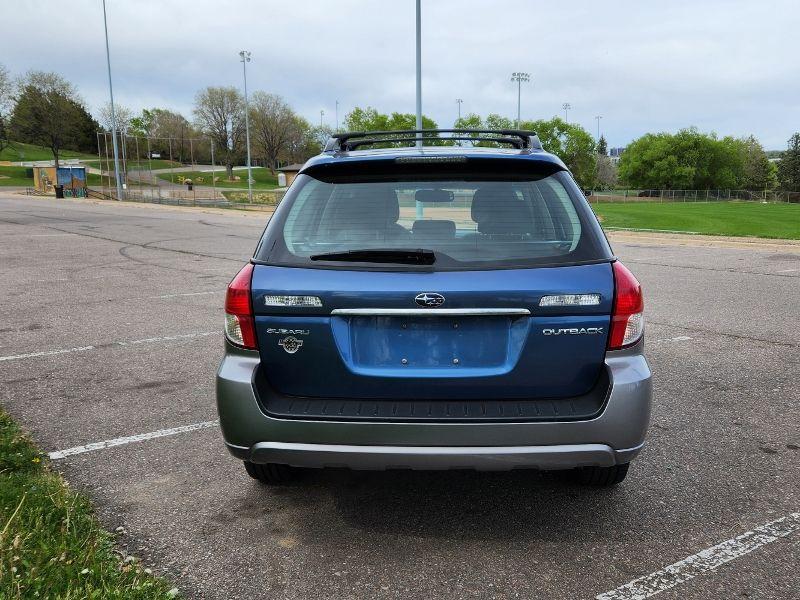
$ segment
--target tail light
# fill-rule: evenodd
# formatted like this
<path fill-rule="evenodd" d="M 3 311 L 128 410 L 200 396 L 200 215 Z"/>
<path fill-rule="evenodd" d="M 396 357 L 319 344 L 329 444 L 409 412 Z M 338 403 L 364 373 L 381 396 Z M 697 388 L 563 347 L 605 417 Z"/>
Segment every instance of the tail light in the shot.
<path fill-rule="evenodd" d="M 643 313 L 644 305 L 641 285 L 629 270 L 620 261 L 616 261 L 612 264 L 614 273 L 615 289 L 608 348 L 612 350 L 620 349 L 634 344 L 642 337 L 644 326 L 644 317 Z"/>
<path fill-rule="evenodd" d="M 253 270 L 253 264 L 247 264 L 239 272 L 230 283 L 227 289 L 225 305 L 225 333 L 228 340 L 232 343 L 243 348 L 256 350 L 258 346 L 255 331 L 255 327 L 251 296 L 251 282 Z"/>

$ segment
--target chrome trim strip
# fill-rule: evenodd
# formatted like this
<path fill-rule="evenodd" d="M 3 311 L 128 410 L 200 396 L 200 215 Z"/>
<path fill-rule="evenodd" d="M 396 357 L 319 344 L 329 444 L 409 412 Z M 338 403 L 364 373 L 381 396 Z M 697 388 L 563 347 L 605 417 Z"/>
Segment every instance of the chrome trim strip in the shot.
<path fill-rule="evenodd" d="M 461 309 L 451 308 L 413 308 L 403 309 L 381 308 L 356 308 L 352 309 L 333 309 L 330 315 L 344 316 L 443 316 L 528 316 L 532 313 L 527 309 L 519 308 L 465 308 Z"/>

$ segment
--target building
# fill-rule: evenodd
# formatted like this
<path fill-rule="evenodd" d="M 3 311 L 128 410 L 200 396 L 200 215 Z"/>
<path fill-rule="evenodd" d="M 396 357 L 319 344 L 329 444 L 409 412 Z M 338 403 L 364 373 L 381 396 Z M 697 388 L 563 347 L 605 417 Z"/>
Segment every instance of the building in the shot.
<path fill-rule="evenodd" d="M 304 165 L 299 163 L 295 163 L 277 169 L 278 173 L 279 173 L 278 182 L 279 187 L 287 187 L 291 185 L 298 173 Z M 281 173 L 284 177 L 280 177 Z M 284 178 L 284 182 L 280 180 Z"/>

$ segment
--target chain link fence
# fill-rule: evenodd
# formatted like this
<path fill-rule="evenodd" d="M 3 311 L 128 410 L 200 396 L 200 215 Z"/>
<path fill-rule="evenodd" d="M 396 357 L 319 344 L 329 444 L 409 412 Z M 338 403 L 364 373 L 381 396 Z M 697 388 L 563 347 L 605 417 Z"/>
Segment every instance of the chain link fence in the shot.
<path fill-rule="evenodd" d="M 622 190 L 591 191 L 588 197 L 591 203 L 618 202 L 717 202 L 736 201 L 782 203 L 800 203 L 800 192 L 717 189 L 695 190 L 649 189 L 626 189 Z"/>

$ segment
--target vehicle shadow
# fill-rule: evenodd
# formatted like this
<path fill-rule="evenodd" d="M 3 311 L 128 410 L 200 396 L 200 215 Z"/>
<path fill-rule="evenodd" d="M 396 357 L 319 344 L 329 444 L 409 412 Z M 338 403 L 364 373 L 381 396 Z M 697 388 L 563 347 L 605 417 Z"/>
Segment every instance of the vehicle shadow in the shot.
<path fill-rule="evenodd" d="M 395 471 L 383 472 L 311 471 L 292 487 L 272 490 L 291 504 L 309 506 L 329 499 L 342 524 L 365 534 L 388 534 L 429 538 L 443 537 L 482 540 L 551 540 L 572 529 L 585 539 L 597 536 L 608 540 L 609 523 L 625 523 L 629 532 L 649 525 L 636 522 L 644 517 L 636 507 L 638 493 L 634 482 L 607 489 L 590 488 L 573 483 L 565 474 L 518 470 L 513 472 L 487 473 L 471 471 Z M 307 539 L 330 536 L 331 514 L 326 510 L 318 524 L 316 515 L 307 513 L 302 523 L 295 522 L 296 532 Z"/>

